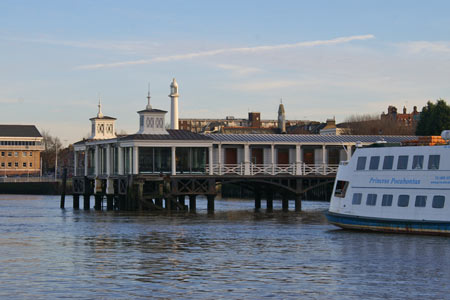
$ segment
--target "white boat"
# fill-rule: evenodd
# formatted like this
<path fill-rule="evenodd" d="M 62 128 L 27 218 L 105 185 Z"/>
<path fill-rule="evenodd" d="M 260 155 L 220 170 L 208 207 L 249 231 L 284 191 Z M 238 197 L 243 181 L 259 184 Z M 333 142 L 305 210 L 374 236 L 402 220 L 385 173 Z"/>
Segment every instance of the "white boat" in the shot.
<path fill-rule="evenodd" d="M 342 228 L 391 232 L 450 235 L 450 145 L 434 146 L 400 146 L 390 147 L 386 145 L 382 147 L 357 148 L 350 161 L 341 163 L 339 167 L 330 203 L 329 211 L 325 214 L 329 222 Z"/>

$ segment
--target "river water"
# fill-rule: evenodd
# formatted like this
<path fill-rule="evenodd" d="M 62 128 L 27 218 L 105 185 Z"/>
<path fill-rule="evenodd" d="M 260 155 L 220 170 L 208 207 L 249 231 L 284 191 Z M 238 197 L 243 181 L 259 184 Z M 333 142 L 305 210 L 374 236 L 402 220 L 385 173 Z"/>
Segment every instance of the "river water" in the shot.
<path fill-rule="evenodd" d="M 241 200 L 216 200 L 216 211 L 213 215 L 206 212 L 206 201 L 199 198 L 197 213 L 173 213 L 169 214 L 78 211 L 71 209 L 71 196 L 64 210 L 59 209 L 59 198 L 50 196 L 0 195 L 0 299 L 52 299 L 56 298 L 119 299 L 157 298 L 164 299 L 260 299 L 264 298 L 283 299 L 450 299 L 450 238 L 440 237 L 353 232 L 341 230 L 326 223 L 323 214 L 329 203 L 307 201 L 303 203 L 304 212 L 281 212 L 281 203 L 274 202 L 275 213 L 253 212 L 253 202 Z"/>

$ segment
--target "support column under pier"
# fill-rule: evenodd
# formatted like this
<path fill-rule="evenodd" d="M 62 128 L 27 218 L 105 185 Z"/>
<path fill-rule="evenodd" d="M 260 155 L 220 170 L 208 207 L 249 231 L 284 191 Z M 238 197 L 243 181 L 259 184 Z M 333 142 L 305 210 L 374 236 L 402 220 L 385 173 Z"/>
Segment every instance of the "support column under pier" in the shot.
<path fill-rule="evenodd" d="M 185 195 L 179 195 L 178 198 L 178 202 L 180 209 L 184 210 L 188 209 L 187 208 L 185 204 Z"/>
<path fill-rule="evenodd" d="M 214 199 L 215 201 L 215 195 L 207 195 L 207 208 L 208 212 L 213 212 L 215 208 L 214 205 L 215 207 Z"/>
<path fill-rule="evenodd" d="M 79 209 L 79 201 L 80 195 L 76 194 L 73 194 L 73 209 Z"/>
<path fill-rule="evenodd" d="M 272 191 L 268 191 L 266 197 L 266 208 L 268 212 L 272 212 L 273 210 L 273 193 Z"/>
<path fill-rule="evenodd" d="M 300 212 L 302 209 L 302 195 L 300 194 L 295 196 L 295 210 L 296 212 Z"/>
<path fill-rule="evenodd" d="M 100 210 L 102 209 L 103 195 L 95 195 L 95 200 L 94 209 L 96 210 Z"/>
<path fill-rule="evenodd" d="M 196 195 L 189 195 L 189 207 L 190 211 L 196 211 Z"/>
<path fill-rule="evenodd" d="M 83 194 L 83 206 L 84 210 L 89 210 L 90 208 L 90 196 L 89 194 L 85 194 L 84 196 Z"/>
<path fill-rule="evenodd" d="M 106 196 L 107 200 L 107 210 L 113 210 L 114 208 L 114 195 L 110 194 L 109 194 Z"/>
<path fill-rule="evenodd" d="M 288 202 L 289 200 L 287 195 L 286 194 L 282 194 L 282 208 L 283 212 L 287 212 L 289 208 L 289 202 Z"/>
<path fill-rule="evenodd" d="M 257 192 L 255 194 L 255 209 L 258 210 L 261 208 L 261 193 Z"/>

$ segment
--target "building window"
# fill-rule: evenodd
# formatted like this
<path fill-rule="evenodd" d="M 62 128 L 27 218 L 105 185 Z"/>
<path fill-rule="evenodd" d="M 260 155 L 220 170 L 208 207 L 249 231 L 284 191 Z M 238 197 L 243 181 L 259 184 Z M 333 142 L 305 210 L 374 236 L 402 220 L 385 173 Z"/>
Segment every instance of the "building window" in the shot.
<path fill-rule="evenodd" d="M 407 207 L 409 204 L 409 195 L 399 195 L 398 202 L 398 207 Z"/>
<path fill-rule="evenodd" d="M 29 152 L 29 156 L 33 156 L 33 152 Z"/>
<path fill-rule="evenodd" d="M 1 164 L 1 167 L 5 168 L 3 167 L 5 167 L 5 163 L 3 161 Z"/>
<path fill-rule="evenodd" d="M 12 163 L 10 162 L 8 162 L 8 167 L 12 167 Z"/>
<path fill-rule="evenodd" d="M 433 197 L 432 206 L 434 208 L 443 208 L 444 206 L 445 201 L 445 197 L 443 196 L 435 196 Z"/>
<path fill-rule="evenodd" d="M 1 156 L 4 157 L 5 156 L 5 152 L 1 152 Z"/>
<path fill-rule="evenodd" d="M 11 157 L 12 156 L 12 152 L 8 152 L 8 156 Z"/>
<path fill-rule="evenodd" d="M 384 194 L 382 198 L 382 204 L 380 205 L 385 206 L 392 206 L 393 195 L 389 194 Z"/>
<path fill-rule="evenodd" d="M 366 205 L 370 206 L 374 206 L 376 205 L 377 195 L 378 194 L 368 194 L 367 196 Z"/>
<path fill-rule="evenodd" d="M 357 167 L 356 170 L 364 170 L 365 168 L 367 158 L 362 156 L 363 157 L 358 157 L 357 163 Z"/>
<path fill-rule="evenodd" d="M 415 205 L 415 207 L 424 207 L 426 206 L 426 202 L 427 196 L 416 196 Z"/>
<path fill-rule="evenodd" d="M 30 169 L 32 166 L 33 166 L 31 161 L 29 164 Z"/>
<path fill-rule="evenodd" d="M 394 156 L 386 156 L 384 157 L 383 166 L 383 170 L 391 170 L 393 167 L 393 162 Z"/>
<path fill-rule="evenodd" d="M 19 166 L 18 162 L 16 162 L 14 163 L 15 167 L 18 167 Z"/>
<path fill-rule="evenodd" d="M 380 159 L 380 156 L 374 156 L 370 158 L 369 170 L 378 170 L 379 163 Z"/>
<path fill-rule="evenodd" d="M 18 152 L 16 152 L 14 153 L 15 157 L 18 157 Z"/>
<path fill-rule="evenodd" d="M 440 155 L 431 155 L 429 156 L 428 165 L 428 169 L 431 170 L 438 170 L 439 168 L 440 159 Z"/>
<path fill-rule="evenodd" d="M 422 155 L 416 155 L 414 156 L 413 157 L 412 169 L 414 170 L 419 170 L 423 169 L 423 164 L 424 156 Z"/>
<path fill-rule="evenodd" d="M 27 156 L 27 152 L 23 152 L 22 156 L 25 157 Z"/>
<path fill-rule="evenodd" d="M 353 195 L 352 204 L 355 205 L 359 205 L 361 204 L 362 194 L 360 193 L 354 193 Z"/>
<path fill-rule="evenodd" d="M 27 163 L 25 162 L 23 162 L 23 167 L 26 168 L 27 167 Z"/>
<path fill-rule="evenodd" d="M 408 156 L 404 155 L 403 156 L 399 156 L 397 165 L 397 169 L 400 170 L 406 170 L 407 168 L 408 160 Z"/>

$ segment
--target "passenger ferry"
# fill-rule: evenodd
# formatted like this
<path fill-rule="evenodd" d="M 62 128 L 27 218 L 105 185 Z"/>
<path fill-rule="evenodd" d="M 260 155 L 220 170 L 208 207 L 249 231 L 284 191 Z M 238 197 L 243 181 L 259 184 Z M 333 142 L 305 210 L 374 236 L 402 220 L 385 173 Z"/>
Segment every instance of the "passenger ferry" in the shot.
<path fill-rule="evenodd" d="M 329 211 L 325 214 L 329 222 L 342 228 L 390 232 L 450 235 L 450 158 L 450 145 L 432 146 L 393 146 L 380 144 L 365 148 L 357 148 L 350 161 L 341 163 L 339 167 L 330 203 Z"/>

